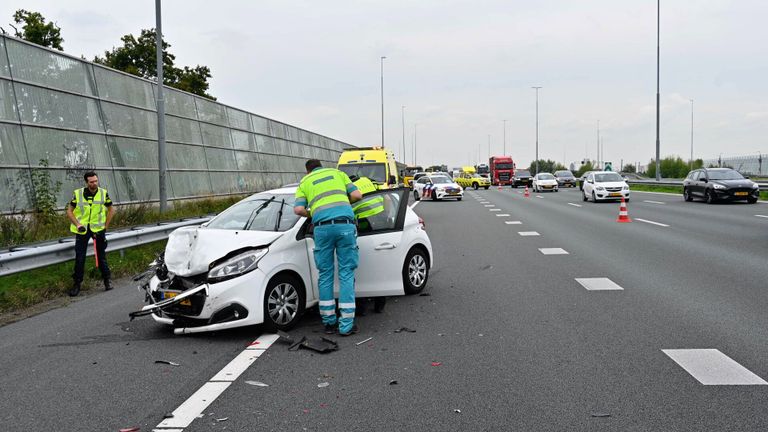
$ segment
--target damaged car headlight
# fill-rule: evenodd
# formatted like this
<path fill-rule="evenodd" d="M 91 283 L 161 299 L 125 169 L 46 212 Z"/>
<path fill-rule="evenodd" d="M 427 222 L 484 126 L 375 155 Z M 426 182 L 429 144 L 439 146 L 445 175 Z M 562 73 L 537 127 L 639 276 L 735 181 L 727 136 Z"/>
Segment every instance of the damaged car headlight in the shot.
<path fill-rule="evenodd" d="M 242 275 L 256 269 L 259 261 L 267 252 L 267 248 L 252 250 L 235 256 L 211 269 L 208 274 L 208 280 L 219 281 L 224 280 Z"/>

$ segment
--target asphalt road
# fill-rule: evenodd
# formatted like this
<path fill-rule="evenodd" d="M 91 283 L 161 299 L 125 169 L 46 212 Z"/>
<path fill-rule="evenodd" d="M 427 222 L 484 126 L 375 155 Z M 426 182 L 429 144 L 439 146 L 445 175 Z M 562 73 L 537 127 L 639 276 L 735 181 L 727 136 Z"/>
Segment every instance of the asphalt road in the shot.
<path fill-rule="evenodd" d="M 767 345 L 768 217 L 768 205 L 684 203 L 679 196 L 634 192 L 628 210 L 633 223 L 617 224 L 618 203 L 583 203 L 578 189 L 523 197 L 518 189 L 470 191 L 462 202 L 420 202 L 414 210 L 425 219 L 437 259 L 425 295 L 390 299 L 384 313 L 359 317 L 360 334 L 339 339 L 340 351 L 324 355 L 289 350 L 279 342 L 270 347 L 184 430 L 408 430 L 640 430 L 765 430 L 768 426 L 768 385 L 703 385 L 709 375 L 731 378 L 734 363 L 755 375 L 753 379 L 768 379 Z M 151 430 L 262 334 L 258 327 L 207 335 L 177 336 L 146 318 L 128 322 L 127 313 L 142 304 L 139 292 L 124 280 L 116 290 L 76 301 L 69 306 L 0 328 L 0 392 L 0 429 L 11 431 L 44 430 L 114 431 L 132 425 Z M 690 373 L 662 350 L 715 349 L 733 361 L 727 365 L 701 361 L 697 373 Z M 320 337 L 319 317 L 311 312 L 291 335 Z M 623 290 L 586 290 L 575 278 L 608 278 Z M 539 248 L 561 248 L 569 254 L 544 255 Z M 155 364 L 154 360 L 171 360 L 181 366 Z M 269 387 L 252 386 L 245 381 L 265 382 Z M 519 232 L 537 231 L 538 236 L 520 236 Z M 395 333 L 402 326 L 417 331 Z"/>

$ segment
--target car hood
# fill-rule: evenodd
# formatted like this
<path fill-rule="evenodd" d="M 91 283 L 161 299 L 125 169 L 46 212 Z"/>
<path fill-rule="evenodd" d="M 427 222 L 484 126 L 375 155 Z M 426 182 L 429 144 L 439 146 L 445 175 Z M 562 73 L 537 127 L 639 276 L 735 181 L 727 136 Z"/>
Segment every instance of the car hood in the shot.
<path fill-rule="evenodd" d="M 212 229 L 201 227 L 184 227 L 171 232 L 165 251 L 165 263 L 169 271 L 179 276 L 188 276 L 207 272 L 211 263 L 225 256 L 233 251 L 250 247 L 257 247 L 269 245 L 285 233 L 279 232 L 255 231 L 244 231 Z"/>
<path fill-rule="evenodd" d="M 734 180 L 712 180 L 711 183 L 715 184 L 719 184 L 725 186 L 735 188 L 752 188 L 754 183 L 750 180 L 744 179 L 736 179 Z"/>
<path fill-rule="evenodd" d="M 609 187 L 613 188 L 616 187 L 622 187 L 628 185 L 624 182 L 622 181 L 618 181 L 616 182 L 598 182 L 594 183 L 595 187 L 600 186 L 608 188 Z"/>
<path fill-rule="evenodd" d="M 546 184 L 553 184 L 557 183 L 557 180 L 553 179 L 539 179 L 538 178 L 537 183 Z"/>

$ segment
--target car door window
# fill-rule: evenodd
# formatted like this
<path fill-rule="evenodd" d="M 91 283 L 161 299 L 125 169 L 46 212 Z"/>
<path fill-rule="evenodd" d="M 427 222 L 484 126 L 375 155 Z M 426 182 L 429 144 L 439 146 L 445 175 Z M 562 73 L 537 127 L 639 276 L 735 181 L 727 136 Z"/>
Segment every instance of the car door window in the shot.
<path fill-rule="evenodd" d="M 358 236 L 364 236 L 382 233 L 402 230 L 407 204 L 407 195 L 404 195 L 404 190 L 397 189 L 391 190 L 383 190 L 367 195 L 360 201 L 354 204 L 357 206 L 369 206 L 372 208 L 383 208 L 383 210 L 371 216 L 364 218 L 358 220 Z"/>

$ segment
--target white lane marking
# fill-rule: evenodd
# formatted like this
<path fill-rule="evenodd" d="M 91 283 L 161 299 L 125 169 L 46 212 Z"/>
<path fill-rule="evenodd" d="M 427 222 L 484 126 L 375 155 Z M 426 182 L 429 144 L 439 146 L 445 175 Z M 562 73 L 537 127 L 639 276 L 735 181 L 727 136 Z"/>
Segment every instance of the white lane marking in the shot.
<path fill-rule="evenodd" d="M 505 221 L 505 224 L 512 225 L 519 225 L 523 223 L 520 221 Z"/>
<path fill-rule="evenodd" d="M 562 255 L 569 254 L 568 252 L 561 248 L 539 248 L 539 251 L 544 255 Z"/>
<path fill-rule="evenodd" d="M 543 198 L 543 196 L 537 195 L 536 194 L 536 198 Z"/>
<path fill-rule="evenodd" d="M 412 209 L 422 201 L 417 201 L 409 207 L 411 208 Z"/>
<path fill-rule="evenodd" d="M 582 207 L 582 205 L 573 203 L 566 203 L 569 205 L 576 207 Z"/>
<path fill-rule="evenodd" d="M 574 279 L 586 289 L 591 291 L 594 290 L 623 290 L 623 288 L 607 278 L 576 278 Z"/>
<path fill-rule="evenodd" d="M 501 211 L 501 209 L 497 208 L 489 208 L 488 210 L 492 212 L 499 211 Z"/>
<path fill-rule="evenodd" d="M 177 408 L 172 412 L 173 417 L 165 419 L 155 427 L 160 429 L 177 428 L 186 428 L 215 400 L 226 390 L 239 375 L 243 372 L 279 338 L 274 334 L 266 334 L 259 337 L 226 366 Z"/>
<path fill-rule="evenodd" d="M 484 204 L 484 207 L 494 207 L 494 205 L 492 204 Z"/>
<path fill-rule="evenodd" d="M 183 432 L 183 429 L 178 428 L 175 428 L 171 429 L 153 429 L 152 432 Z"/>
<path fill-rule="evenodd" d="M 754 215 L 757 217 L 764 218 L 768 218 L 768 215 Z"/>
<path fill-rule="evenodd" d="M 768 383 L 717 349 L 662 349 L 662 351 L 703 385 L 768 385 Z"/>
<path fill-rule="evenodd" d="M 497 217 L 508 217 L 511 215 L 509 214 L 496 214 Z"/>
<path fill-rule="evenodd" d="M 634 220 L 642 222 L 659 226 L 664 227 L 669 227 L 669 225 L 652 221 L 639 218 L 635 218 Z"/>
<path fill-rule="evenodd" d="M 655 204 L 664 205 L 667 203 L 663 202 L 650 200 L 643 200 L 643 202 Z"/>
<path fill-rule="evenodd" d="M 535 231 L 522 231 L 517 233 L 521 236 L 537 236 L 541 235 L 537 232 Z"/>

